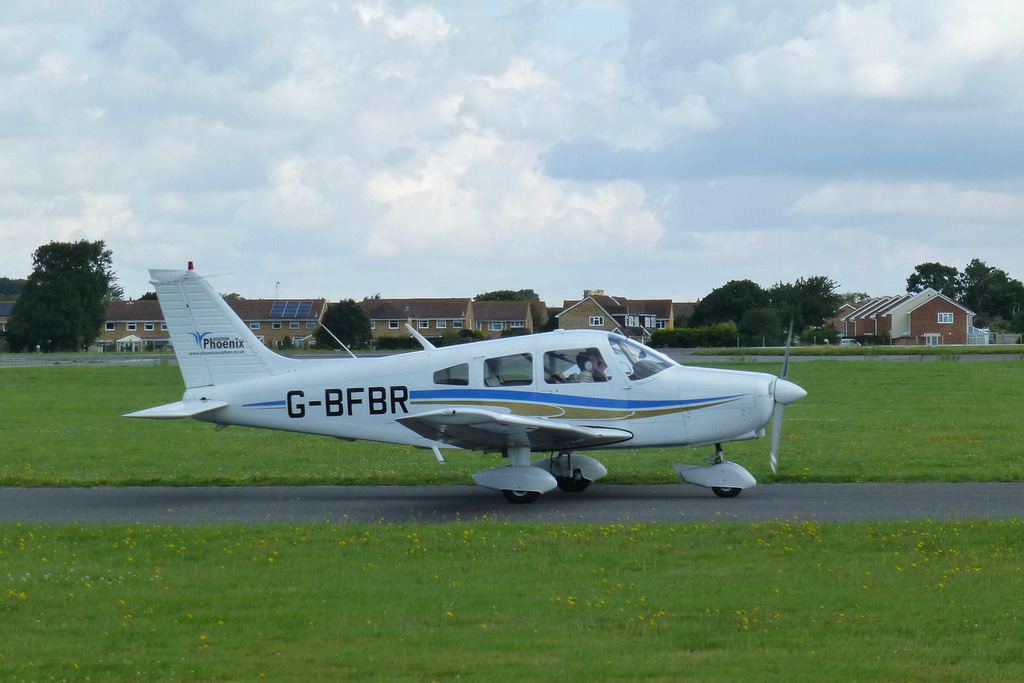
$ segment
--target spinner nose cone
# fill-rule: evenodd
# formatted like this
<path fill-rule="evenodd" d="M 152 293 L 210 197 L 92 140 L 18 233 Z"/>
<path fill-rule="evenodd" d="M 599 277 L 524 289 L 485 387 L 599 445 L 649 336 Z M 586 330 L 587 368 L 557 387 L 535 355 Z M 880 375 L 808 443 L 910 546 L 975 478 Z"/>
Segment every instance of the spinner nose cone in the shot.
<path fill-rule="evenodd" d="M 776 380 L 774 394 L 775 402 L 782 405 L 787 405 L 797 401 L 805 397 L 807 393 L 803 388 L 789 381 L 780 378 Z"/>

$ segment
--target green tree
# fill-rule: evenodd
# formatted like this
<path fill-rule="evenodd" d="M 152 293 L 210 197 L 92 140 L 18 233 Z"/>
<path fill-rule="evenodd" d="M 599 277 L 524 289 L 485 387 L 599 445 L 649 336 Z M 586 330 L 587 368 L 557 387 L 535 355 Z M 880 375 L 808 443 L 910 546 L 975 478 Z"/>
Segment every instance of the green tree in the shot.
<path fill-rule="evenodd" d="M 837 294 L 837 296 L 841 302 L 846 302 L 854 304 L 866 303 L 873 298 L 866 292 L 842 292 Z"/>
<path fill-rule="evenodd" d="M 793 283 L 778 283 L 769 292 L 772 308 L 778 312 L 780 322 L 786 326 L 791 319 L 794 325 L 794 330 L 798 333 L 808 327 L 821 327 L 825 320 L 834 316 L 842 302 L 840 295 L 836 293 L 837 283 L 826 276 L 814 276 L 807 278 L 799 278 Z"/>
<path fill-rule="evenodd" d="M 328 329 L 349 348 L 359 348 L 368 346 L 371 338 L 370 319 L 364 309 L 352 299 L 348 299 L 329 306 L 322 320 L 322 324 L 315 333 L 318 347 L 325 348 L 340 348 L 336 341 L 324 328 Z"/>
<path fill-rule="evenodd" d="M 914 293 L 922 292 L 927 288 L 931 288 L 954 300 L 958 299 L 961 294 L 961 276 L 957 268 L 934 262 L 930 262 L 917 265 L 914 272 L 907 279 L 907 293 Z"/>
<path fill-rule="evenodd" d="M 960 303 L 976 313 L 976 325 L 985 326 L 996 319 L 1011 320 L 1024 306 L 1024 284 L 1012 278 L 1003 270 L 989 266 L 979 259 L 974 259 L 966 266 L 959 279 L 960 291 Z"/>
<path fill-rule="evenodd" d="M 479 294 L 474 297 L 474 301 L 539 301 L 539 296 L 531 289 L 524 289 L 520 290 L 496 290 Z"/>
<path fill-rule="evenodd" d="M 26 283 L 24 291 L 16 303 L 8 325 L 7 340 L 13 350 L 33 349 L 37 346 L 46 351 L 69 350 L 80 350 L 95 340 L 105 317 L 104 296 L 108 293 L 115 278 L 112 268 L 112 254 L 103 241 L 90 242 L 84 240 L 74 243 L 53 242 L 39 247 L 33 255 L 34 269 Z"/>
<path fill-rule="evenodd" d="M 23 292 L 27 281 L 23 279 L 12 279 L 5 277 L 0 277 L 0 299 L 17 297 Z"/>
<path fill-rule="evenodd" d="M 763 307 L 749 310 L 743 314 L 737 326 L 745 345 L 752 346 L 777 345 L 781 343 L 784 335 L 783 326 L 777 309 Z"/>
<path fill-rule="evenodd" d="M 747 311 L 757 308 L 769 307 L 769 294 L 757 284 L 749 280 L 734 280 L 714 290 L 698 303 L 690 320 L 690 327 L 700 327 L 718 323 L 737 323 Z"/>

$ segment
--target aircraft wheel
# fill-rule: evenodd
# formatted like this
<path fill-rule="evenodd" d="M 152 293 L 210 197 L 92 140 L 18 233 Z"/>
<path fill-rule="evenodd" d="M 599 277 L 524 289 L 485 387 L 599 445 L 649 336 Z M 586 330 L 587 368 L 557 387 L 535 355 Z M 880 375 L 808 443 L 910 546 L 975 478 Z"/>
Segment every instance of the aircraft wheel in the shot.
<path fill-rule="evenodd" d="M 580 492 L 584 490 L 590 485 L 591 481 L 584 478 L 577 479 L 572 477 L 557 477 L 556 482 L 559 489 L 565 492 Z"/>
<path fill-rule="evenodd" d="M 542 494 L 538 491 L 527 491 L 507 490 L 502 490 L 502 493 L 508 502 L 517 504 L 530 503 L 535 501 Z"/>
<path fill-rule="evenodd" d="M 711 487 L 713 492 L 719 497 L 728 498 L 734 497 L 740 494 L 742 490 L 741 488 L 720 487 Z"/>

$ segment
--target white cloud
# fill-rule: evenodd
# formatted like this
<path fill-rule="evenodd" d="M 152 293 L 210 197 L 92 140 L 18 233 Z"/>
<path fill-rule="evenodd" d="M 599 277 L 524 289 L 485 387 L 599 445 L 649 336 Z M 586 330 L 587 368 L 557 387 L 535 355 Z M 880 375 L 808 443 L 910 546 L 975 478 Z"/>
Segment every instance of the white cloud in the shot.
<path fill-rule="evenodd" d="M 513 145 L 490 133 L 471 130 L 432 152 L 422 163 L 407 171 L 389 171 L 375 174 L 366 185 L 369 196 L 387 209 L 365 245 L 370 256 L 392 256 L 440 252 L 479 259 L 506 260 L 555 251 L 568 257 L 592 257 L 604 250 L 632 248 L 643 254 L 654 249 L 664 229 L 647 204 L 643 188 L 634 183 L 621 182 L 575 187 L 546 177 L 538 171 L 537 152 L 520 143 Z"/>
<path fill-rule="evenodd" d="M 366 25 L 382 24 L 388 36 L 394 39 L 405 39 L 424 46 L 432 46 L 447 39 L 454 30 L 437 10 L 429 6 L 417 5 L 400 15 L 392 12 L 386 4 L 382 2 L 375 4 L 359 4 L 356 9 L 361 21 Z"/>
<path fill-rule="evenodd" d="M 850 182 L 827 184 L 798 198 L 789 209 L 790 214 L 848 216 L 891 215 L 933 217 L 948 221 L 952 219 L 986 221 L 1017 221 L 1024 212 L 1024 194 L 958 188 L 949 183 L 896 183 Z"/>
<path fill-rule="evenodd" d="M 1024 48 L 1024 13 L 1014 0 L 909 0 L 902 2 L 881 0 L 859 4 L 842 1 L 812 17 L 799 34 L 782 43 L 738 55 L 734 65 L 741 87 L 753 93 L 870 97 L 898 99 L 948 98 L 959 94 L 969 73 L 987 61 L 1003 62 L 1019 59 Z"/>

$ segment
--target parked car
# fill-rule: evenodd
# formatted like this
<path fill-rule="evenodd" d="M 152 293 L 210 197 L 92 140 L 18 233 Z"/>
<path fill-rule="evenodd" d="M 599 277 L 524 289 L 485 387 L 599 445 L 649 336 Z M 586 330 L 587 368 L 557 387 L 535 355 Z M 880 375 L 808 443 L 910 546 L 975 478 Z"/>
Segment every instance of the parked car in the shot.
<path fill-rule="evenodd" d="M 862 346 L 857 340 L 850 338 L 844 338 L 840 340 L 840 346 Z"/>

